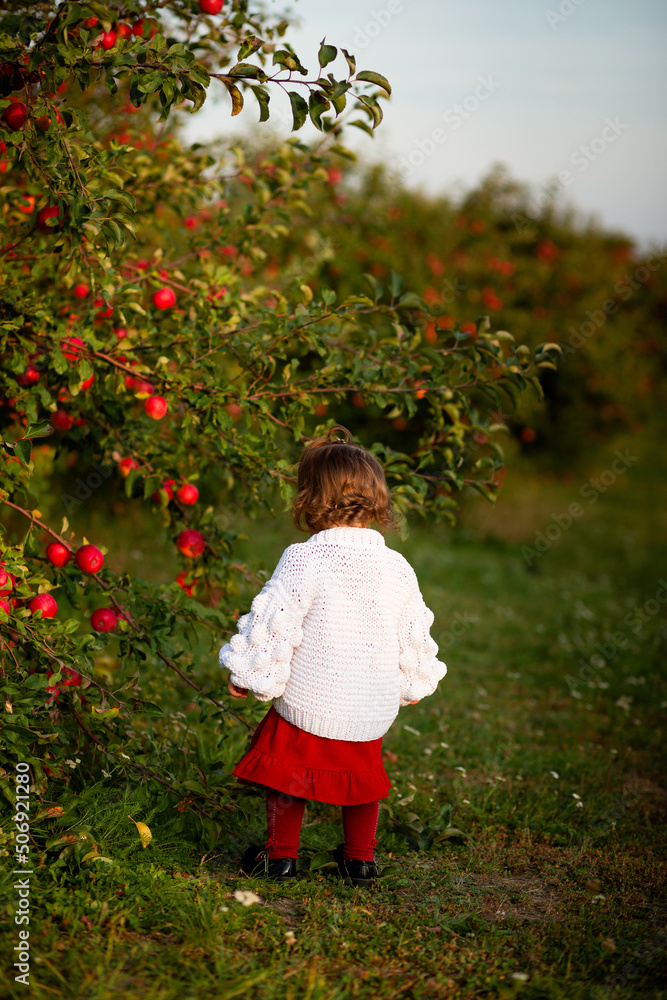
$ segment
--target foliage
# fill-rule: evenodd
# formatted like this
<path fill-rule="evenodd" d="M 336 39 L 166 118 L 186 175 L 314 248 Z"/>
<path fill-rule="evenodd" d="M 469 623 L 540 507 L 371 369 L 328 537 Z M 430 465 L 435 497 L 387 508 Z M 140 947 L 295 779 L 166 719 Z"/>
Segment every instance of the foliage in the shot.
<path fill-rule="evenodd" d="M 345 78 L 322 73 L 339 55 L 325 42 L 319 52 L 319 75 L 311 78 L 289 46 L 275 48 L 286 29 L 238 0 L 215 22 L 185 3 L 11 5 L 0 27 L 4 95 L 3 228 L 0 314 L 3 463 L 1 500 L 7 513 L 1 551 L 9 615 L 2 620 L 2 691 L 12 720 L 4 726 L 0 786 L 13 803 L 13 761 L 28 761 L 36 795 L 61 807 L 91 782 L 140 783 L 210 847 L 234 807 L 230 771 L 258 709 L 231 710 L 216 663 L 216 651 L 234 627 L 241 578 L 257 589 L 264 580 L 236 561 L 236 510 L 256 516 L 290 494 L 293 462 L 300 448 L 345 401 L 363 393 L 388 420 L 411 417 L 420 406 L 420 434 L 407 452 L 366 439 L 385 466 L 399 508 L 452 516 L 456 491 L 467 484 L 492 499 L 503 454 L 490 437 L 503 421 L 493 417 L 528 388 L 541 392 L 537 375 L 557 357 L 557 347 L 521 348 L 480 314 L 467 329 L 456 324 L 437 346 L 422 337 L 429 306 L 393 272 L 384 286 L 372 275 L 339 297 L 332 288 L 268 283 L 263 264 L 327 183 L 332 158 L 348 155 L 339 142 L 345 102 L 361 106 L 373 128 L 380 122 L 379 98 L 389 94 L 389 83 L 375 71 L 359 71 L 344 51 Z M 295 140 L 247 161 L 240 147 L 218 151 L 183 146 L 168 114 L 188 100 L 196 111 L 214 78 L 228 87 L 236 114 L 243 94 L 254 93 L 265 119 L 270 87 L 303 86 L 308 93 L 308 112 L 324 137 L 314 150 Z M 130 566 L 120 537 L 100 570 L 82 561 L 84 511 L 99 507 L 121 484 L 133 505 L 156 505 L 169 551 L 182 553 L 182 571 L 173 583 L 144 581 Z M 60 605 L 56 618 L 35 610 L 35 595 L 55 595 Z M 305 119 L 306 101 L 290 91 L 296 129 Z M 54 562 L 45 543 L 63 546 Z M 17 105 L 22 104 L 26 120 L 16 128 Z M 119 27 L 137 17 L 131 37 Z M 193 719 L 181 716 L 187 695 Z M 182 491 L 197 484 L 200 500 Z"/>
<path fill-rule="evenodd" d="M 528 394 L 510 422 L 513 435 L 530 460 L 554 468 L 585 463 L 596 448 L 629 430 L 636 434 L 660 413 L 667 389 L 664 320 L 667 291 L 667 255 L 663 247 L 640 251 L 626 235 L 603 230 L 580 217 L 554 194 L 536 201 L 527 185 L 518 184 L 499 166 L 461 198 L 423 195 L 398 184 L 383 165 L 364 170 L 346 163 L 328 168 L 329 185 L 321 188 L 311 208 L 323 237 L 316 238 L 310 218 L 292 226 L 286 239 L 273 248 L 264 266 L 267 281 L 307 282 L 314 291 L 327 286 L 344 298 L 355 287 L 359 267 L 383 282 L 396 270 L 429 306 L 430 315 L 423 314 L 422 337 L 434 349 L 446 343 L 457 320 L 465 330 L 479 312 L 488 313 L 495 327 L 511 331 L 517 340 L 533 348 L 541 342 L 559 343 L 563 362 L 543 375 L 544 405 Z M 389 422 L 371 404 L 362 412 L 361 426 L 373 418 L 373 432 L 401 450 L 411 451 L 421 435 L 427 406 Z M 356 424 L 361 414 L 351 405 L 344 418 Z"/>

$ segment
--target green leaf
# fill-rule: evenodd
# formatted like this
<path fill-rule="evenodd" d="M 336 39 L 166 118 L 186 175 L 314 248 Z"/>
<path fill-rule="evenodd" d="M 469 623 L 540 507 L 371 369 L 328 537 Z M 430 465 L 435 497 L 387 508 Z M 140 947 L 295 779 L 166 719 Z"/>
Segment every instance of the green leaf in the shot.
<path fill-rule="evenodd" d="M 337 55 L 337 51 L 336 47 L 326 44 L 326 39 L 323 39 L 319 50 L 318 57 L 319 65 L 323 68 L 335 59 Z"/>
<path fill-rule="evenodd" d="M 312 122 L 318 130 L 322 131 L 322 127 L 320 119 L 323 113 L 330 108 L 330 103 L 320 92 L 314 91 L 310 94 L 309 103 L 309 107 L 310 117 Z"/>
<path fill-rule="evenodd" d="M 383 118 L 383 112 L 376 99 L 366 95 L 357 95 L 357 99 L 366 109 L 373 121 L 373 124 L 372 128 L 375 129 L 381 122 Z"/>
<path fill-rule="evenodd" d="M 115 189 L 108 189 L 103 193 L 102 197 L 108 199 L 121 202 L 133 212 L 136 212 L 136 201 L 134 197 L 131 193 Z"/>
<path fill-rule="evenodd" d="M 36 672 L 29 675 L 21 684 L 29 690 L 45 689 L 51 682 L 44 673 Z"/>
<path fill-rule="evenodd" d="M 291 71 L 297 71 L 302 75 L 307 75 L 307 71 L 302 65 L 294 52 L 284 49 L 275 51 L 273 57 L 273 65 L 281 65 Z"/>
<path fill-rule="evenodd" d="M 13 446 L 14 451 L 19 460 L 24 466 L 28 467 L 30 463 L 31 453 L 31 444 L 30 440 L 26 438 L 22 438 L 15 442 Z"/>
<path fill-rule="evenodd" d="M 193 63 L 189 69 L 190 77 L 197 83 L 207 88 L 210 84 L 211 79 L 207 68 L 200 63 Z"/>
<path fill-rule="evenodd" d="M 148 717 L 151 718 L 164 717 L 164 710 L 158 705 L 152 702 L 139 699 L 137 699 L 133 701 L 133 708 L 135 712 L 140 711 Z"/>
<path fill-rule="evenodd" d="M 497 498 L 496 495 L 488 486 L 481 482 L 473 480 L 469 480 L 468 485 L 470 486 L 491 502 L 495 502 Z"/>
<path fill-rule="evenodd" d="M 260 48 L 264 44 L 263 40 L 254 35 L 249 35 L 243 42 L 240 47 L 238 54 L 238 60 L 241 61 L 245 59 Z"/>
<path fill-rule="evenodd" d="M 43 420 L 36 424 L 30 423 L 26 428 L 24 437 L 27 439 L 31 439 L 48 436 L 53 433 L 53 429 L 47 420 Z"/>
<path fill-rule="evenodd" d="M 455 838 L 469 839 L 467 834 L 463 831 L 455 827 L 449 827 L 437 835 L 435 842 L 448 839 Z"/>
<path fill-rule="evenodd" d="M 340 94 L 332 97 L 331 101 L 335 109 L 337 117 L 345 109 L 347 102 L 345 93 Z"/>
<path fill-rule="evenodd" d="M 316 853 L 312 859 L 311 859 L 309 867 L 311 871 L 316 871 L 331 864 L 335 864 L 332 852 L 330 851 L 324 851 Z"/>
<path fill-rule="evenodd" d="M 269 106 L 270 94 L 263 86 L 252 86 L 251 89 L 257 100 L 260 108 L 259 122 L 263 122 L 269 119 Z"/>
<path fill-rule="evenodd" d="M 372 287 L 376 303 L 382 296 L 384 291 L 383 287 L 380 283 L 372 274 L 368 273 L 364 273 L 364 277 Z"/>
<path fill-rule="evenodd" d="M 309 111 L 308 105 L 301 95 L 295 92 L 288 92 L 293 114 L 293 126 L 292 131 L 300 129 L 305 122 Z"/>
<path fill-rule="evenodd" d="M 329 151 L 343 158 L 352 162 L 356 162 L 357 157 L 352 151 L 338 144 L 334 144 L 329 147 Z"/>
<path fill-rule="evenodd" d="M 356 69 L 356 58 L 343 48 L 342 51 L 345 58 L 347 62 L 351 76 L 355 75 Z"/>
<path fill-rule="evenodd" d="M 356 75 L 356 81 L 363 81 L 375 84 L 381 87 L 391 96 L 391 87 L 387 79 L 381 74 L 371 71 L 362 71 Z"/>
<path fill-rule="evenodd" d="M 403 278 L 392 270 L 391 273 L 391 285 L 390 283 L 391 293 L 393 298 L 397 298 L 401 293 L 403 285 Z"/>
<path fill-rule="evenodd" d="M 150 71 L 142 76 L 136 88 L 142 93 L 147 94 L 153 93 L 162 87 L 163 79 L 163 75 L 157 71 Z"/>
<path fill-rule="evenodd" d="M 362 130 L 372 137 L 373 135 L 373 130 L 365 121 L 358 119 L 348 123 Z"/>
<path fill-rule="evenodd" d="M 266 80 L 266 75 L 260 68 L 253 64 L 243 62 L 237 64 L 228 71 L 230 76 L 238 78 Z"/>
<path fill-rule="evenodd" d="M 398 307 L 401 308 L 406 308 L 419 309 L 427 312 L 428 308 L 421 298 L 413 292 L 408 292 L 399 298 Z"/>

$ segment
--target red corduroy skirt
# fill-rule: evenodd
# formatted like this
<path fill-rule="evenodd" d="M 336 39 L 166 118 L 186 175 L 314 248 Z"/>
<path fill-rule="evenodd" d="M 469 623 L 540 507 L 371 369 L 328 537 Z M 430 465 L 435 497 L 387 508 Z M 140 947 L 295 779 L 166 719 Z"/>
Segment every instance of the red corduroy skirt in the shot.
<path fill-rule="evenodd" d="M 255 731 L 248 751 L 232 772 L 240 782 L 267 787 L 296 797 L 338 805 L 357 805 L 386 797 L 392 787 L 383 765 L 381 755 L 382 738 L 365 742 L 352 742 L 322 737 L 304 731 L 281 717 L 272 706 Z"/>

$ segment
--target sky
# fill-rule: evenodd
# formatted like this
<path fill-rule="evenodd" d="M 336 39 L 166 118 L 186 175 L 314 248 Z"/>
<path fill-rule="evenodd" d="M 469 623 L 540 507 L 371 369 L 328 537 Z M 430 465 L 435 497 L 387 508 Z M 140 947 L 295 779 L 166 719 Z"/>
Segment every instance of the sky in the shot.
<path fill-rule="evenodd" d="M 410 187 L 456 197 L 479 182 L 495 164 L 503 164 L 514 179 L 528 183 L 536 200 L 555 179 L 558 197 L 607 229 L 625 231 L 642 246 L 667 243 L 667 4 L 662 0 L 465 0 L 297 0 L 290 4 L 267 0 L 269 12 L 289 11 L 299 24 L 285 35 L 307 68 L 316 68 L 320 40 L 347 49 L 357 57 L 357 69 L 375 70 L 390 79 L 392 100 L 383 102 L 385 117 L 372 139 L 356 128 L 347 129 L 345 143 L 365 162 L 380 160 Z M 250 95 L 242 114 L 231 120 L 227 94 L 216 97 L 213 84 L 203 110 L 189 121 L 186 134 L 193 142 L 250 131 L 257 118 L 255 101 Z M 272 98 L 273 118 L 261 127 L 277 138 L 288 137 L 292 120 L 280 94 Z M 342 54 L 326 70 L 347 74 Z M 308 141 L 318 134 L 309 123 L 298 134 Z"/>

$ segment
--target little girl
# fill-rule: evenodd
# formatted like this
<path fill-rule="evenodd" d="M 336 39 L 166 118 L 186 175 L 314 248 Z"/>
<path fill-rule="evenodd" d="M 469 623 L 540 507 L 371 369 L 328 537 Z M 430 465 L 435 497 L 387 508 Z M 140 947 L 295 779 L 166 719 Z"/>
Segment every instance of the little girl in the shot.
<path fill-rule="evenodd" d="M 392 788 L 381 760 L 381 742 L 402 707 L 432 694 L 446 671 L 429 631 L 435 617 L 423 602 L 415 572 L 402 555 L 386 546 L 383 534 L 368 527 L 374 520 L 383 530 L 394 525 L 392 505 L 383 470 L 373 455 L 353 442 L 350 432 L 337 425 L 305 448 L 298 467 L 298 489 L 292 513 L 300 531 L 304 520 L 311 536 L 306 542 L 288 545 L 270 579 L 252 602 L 250 612 L 238 620 L 238 632 L 220 651 L 220 664 L 230 670 L 229 692 L 243 699 L 251 689 L 258 699 L 274 703 L 256 729 L 248 751 L 233 772 L 239 780 L 266 788 L 267 846 L 244 858 L 243 870 L 250 874 L 262 871 L 280 881 L 295 877 L 301 825 L 306 799 L 341 805 L 345 841 L 336 854 L 341 875 L 356 885 L 370 885 L 379 872 L 373 856 L 380 799 Z"/>

